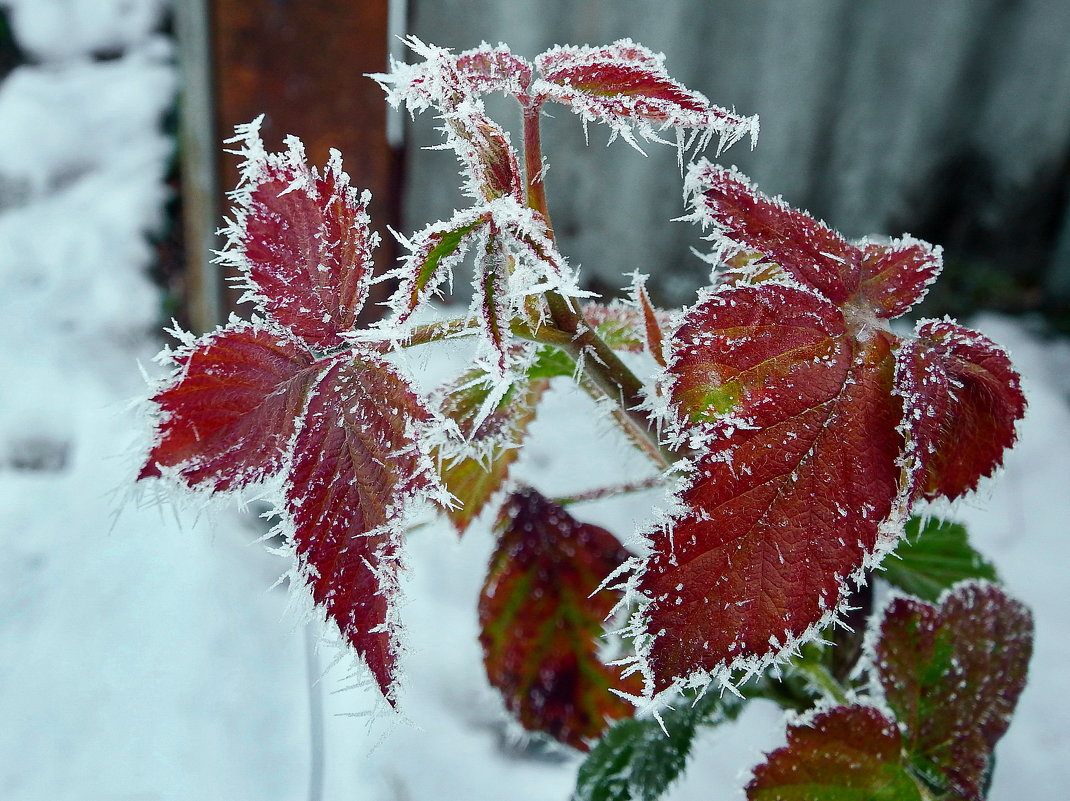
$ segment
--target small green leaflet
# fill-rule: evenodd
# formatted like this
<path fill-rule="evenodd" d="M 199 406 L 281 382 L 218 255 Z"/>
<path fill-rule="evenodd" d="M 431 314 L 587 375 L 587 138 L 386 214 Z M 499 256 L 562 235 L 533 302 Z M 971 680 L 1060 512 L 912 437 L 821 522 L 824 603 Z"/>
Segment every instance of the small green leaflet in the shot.
<path fill-rule="evenodd" d="M 906 525 L 905 538 L 895 552 L 883 562 L 884 572 L 880 575 L 891 585 L 927 601 L 935 602 L 945 590 L 960 581 L 973 578 L 999 582 L 994 567 L 969 545 L 966 530 L 961 524 L 931 518 L 927 520 L 914 516 Z"/>

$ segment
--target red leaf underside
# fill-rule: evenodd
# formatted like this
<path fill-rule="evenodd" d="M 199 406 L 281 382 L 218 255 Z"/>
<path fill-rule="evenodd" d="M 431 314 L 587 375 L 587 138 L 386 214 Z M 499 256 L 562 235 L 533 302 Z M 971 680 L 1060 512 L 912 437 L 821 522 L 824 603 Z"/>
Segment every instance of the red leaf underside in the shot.
<path fill-rule="evenodd" d="M 896 391 L 903 397 L 905 417 L 908 428 L 916 494 L 928 498 L 943 496 L 953 499 L 975 488 L 980 477 L 990 476 L 1002 462 L 1004 451 L 1015 443 L 1015 422 L 1024 415 L 1026 403 L 1016 374 L 1005 352 L 986 337 L 948 321 L 928 321 L 919 326 L 916 340 L 903 344 L 896 356 Z"/>
<path fill-rule="evenodd" d="M 862 706 L 839 706 L 817 714 L 809 724 L 789 726 L 787 737 L 787 745 L 769 754 L 767 761 L 757 767 L 746 789 L 748 801 L 778 801 L 833 798 L 854 801 L 877 799 L 884 801 L 920 801 L 921 797 L 915 784 L 900 763 L 901 736 L 895 723 L 874 708 Z"/>
<path fill-rule="evenodd" d="M 653 637 L 647 656 L 658 691 L 693 673 L 714 674 L 737 665 L 752 665 L 771 660 L 843 602 L 849 590 L 847 578 L 857 573 L 879 544 L 878 526 L 888 517 L 897 494 L 900 405 L 890 394 L 892 375 L 891 336 L 877 331 L 861 343 L 849 336 L 841 312 L 815 294 L 797 288 L 769 284 L 723 290 L 707 297 L 691 311 L 677 335 L 669 372 L 675 379 L 671 400 L 695 425 L 708 427 L 709 441 L 695 465 L 691 484 L 680 494 L 683 509 L 654 534 L 654 550 L 638 585 L 648 599 L 646 632 Z"/>
<path fill-rule="evenodd" d="M 578 749 L 587 750 L 587 742 L 601 734 L 608 718 L 623 718 L 633 713 L 630 705 L 608 690 L 620 682 L 597 656 L 604 623 L 620 594 L 605 590 L 588 597 L 629 555 L 605 529 L 576 521 L 561 507 L 531 489 L 514 493 L 504 508 L 500 523 L 500 537 L 480 599 L 479 609 L 484 659 L 489 681 L 502 692 L 507 706 L 526 729 L 544 732 Z"/>
<path fill-rule="evenodd" d="M 447 119 L 452 132 L 464 142 L 464 146 L 458 146 L 458 152 L 474 181 L 474 189 L 484 201 L 491 201 L 505 196 L 513 197 L 518 203 L 522 202 L 523 190 L 521 173 L 517 154 L 503 130 L 488 118 L 480 116 L 458 116 Z"/>
<path fill-rule="evenodd" d="M 221 491 L 252 483 L 278 472 L 319 368 L 303 346 L 293 341 L 286 333 L 239 322 L 205 337 L 176 357 L 179 374 L 173 383 L 153 398 L 160 411 L 157 440 L 138 478 L 158 476 L 162 467 L 176 468 L 180 477 L 191 486 L 202 485 Z"/>
<path fill-rule="evenodd" d="M 384 694 L 390 701 L 398 651 L 390 617 L 390 607 L 395 591 L 400 510 L 406 502 L 426 491 L 433 482 L 431 464 L 415 444 L 413 428 L 428 420 L 428 414 L 403 378 L 373 354 L 356 353 L 336 361 L 317 385 L 295 443 L 293 463 L 288 476 L 286 508 L 291 521 L 298 560 L 308 576 L 313 598 L 339 627 L 342 634 L 367 663 Z"/>
<path fill-rule="evenodd" d="M 351 187 L 338 162 L 333 160 L 322 177 L 303 166 L 270 155 L 242 203 L 238 246 L 241 253 L 237 263 L 247 272 L 247 280 L 257 302 L 264 312 L 315 348 L 322 350 L 341 344 L 340 334 L 351 330 L 368 294 L 372 269 L 371 253 L 377 237 L 369 231 L 365 199 Z"/>
<path fill-rule="evenodd" d="M 473 92 L 478 95 L 500 91 L 516 95 L 526 90 L 531 80 L 531 65 L 523 59 L 512 54 L 507 47 L 500 45 L 496 47 L 486 46 L 462 52 L 455 61 L 457 72 L 464 76 Z"/>
<path fill-rule="evenodd" d="M 907 745 L 915 764 L 925 776 L 975 801 L 983 799 L 983 781 L 993 748 L 1006 731 L 1024 683 L 1032 648 L 1033 627 L 1030 612 L 1021 604 L 1005 595 L 995 584 L 973 581 L 956 585 L 939 607 L 913 598 L 895 598 L 885 612 L 874 654 L 877 674 L 887 702 L 907 731 Z"/>
<path fill-rule="evenodd" d="M 692 168 L 689 185 L 694 186 L 692 202 L 703 225 L 712 224 L 738 247 L 762 253 L 766 260 L 777 264 L 797 281 L 812 288 L 837 305 L 843 304 L 853 295 L 859 284 L 861 252 L 833 230 L 804 212 L 793 208 L 778 198 L 770 198 L 759 192 L 737 171 L 717 166 L 704 160 Z"/>

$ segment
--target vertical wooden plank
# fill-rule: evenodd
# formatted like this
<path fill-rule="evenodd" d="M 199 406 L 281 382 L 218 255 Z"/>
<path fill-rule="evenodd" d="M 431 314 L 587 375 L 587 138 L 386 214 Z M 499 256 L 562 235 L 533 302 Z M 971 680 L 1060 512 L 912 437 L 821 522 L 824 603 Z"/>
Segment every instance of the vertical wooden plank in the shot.
<path fill-rule="evenodd" d="M 268 149 L 280 149 L 284 135 L 293 133 L 303 139 L 311 162 L 322 167 L 331 147 L 341 151 L 345 168 L 355 186 L 373 192 L 370 214 L 384 242 L 376 256 L 379 266 L 393 262 L 393 240 L 385 229 L 397 220 L 397 160 L 386 137 L 386 107 L 381 89 L 364 74 L 387 69 L 389 0 L 211 0 L 218 141 L 230 136 L 235 125 L 265 114 L 262 132 Z M 238 175 L 235 158 L 225 156 L 220 169 L 222 188 L 234 188 Z M 227 305 L 233 310 L 236 293 L 230 292 Z"/>

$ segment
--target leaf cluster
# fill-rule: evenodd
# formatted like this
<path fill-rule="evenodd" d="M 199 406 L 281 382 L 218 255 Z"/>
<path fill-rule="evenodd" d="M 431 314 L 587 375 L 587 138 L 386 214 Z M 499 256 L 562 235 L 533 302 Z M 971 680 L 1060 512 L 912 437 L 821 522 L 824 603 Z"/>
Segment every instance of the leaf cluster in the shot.
<path fill-rule="evenodd" d="M 254 121 L 230 140 L 244 161 L 222 260 L 236 268 L 253 312 L 161 355 L 172 371 L 153 396 L 155 438 L 139 478 L 162 477 L 205 493 L 238 491 L 273 479 L 279 488 L 279 528 L 295 558 L 294 575 L 370 672 L 386 700 L 396 705 L 402 644 L 397 603 L 407 524 L 426 503 L 437 504 L 459 534 L 496 516 L 497 543 L 478 604 L 487 677 L 522 726 L 592 754 L 581 771 L 577 799 L 655 798 L 682 772 L 698 731 L 733 719 L 750 697 L 767 697 L 803 715 L 747 787 L 751 798 L 981 798 L 992 755 L 1024 681 L 1031 640 L 1029 614 L 994 585 L 994 569 L 970 549 L 961 527 L 910 518 L 921 502 L 965 495 L 999 467 L 1026 407 L 1016 371 L 999 345 L 951 320 L 922 320 L 908 337 L 894 332 L 889 322 L 917 305 L 942 269 L 940 249 L 914 238 L 848 240 L 817 219 L 761 192 L 739 173 L 700 158 L 688 166 L 683 188 L 692 220 L 708 232 L 716 271 L 694 305 L 674 313 L 655 308 L 636 273 L 626 302 L 597 303 L 558 247 L 546 199 L 540 121 L 546 104 L 559 104 L 638 148 L 640 141 L 674 143 L 681 157 L 757 135 L 757 120 L 723 109 L 671 78 L 661 56 L 625 39 L 603 47 L 556 47 L 528 62 L 500 44 L 457 53 L 408 39 L 420 61 L 376 76 L 393 105 L 434 112 L 462 170 L 467 206 L 401 240 L 408 252 L 396 267 L 375 273 L 367 194 L 352 188 L 335 152 L 322 172 L 308 165 L 296 138 L 280 153 L 266 153 Z M 561 381 L 575 381 L 649 460 L 657 477 L 554 501 L 511 475 L 545 396 Z M 641 529 L 645 556 L 629 554 L 612 533 L 574 518 L 565 504 L 653 485 L 667 487 L 666 508 Z M 398 365 L 397 350 L 465 339 L 471 356 L 461 373 L 430 394 Z M 471 262 L 473 300 L 465 315 L 419 323 L 465 259 Z M 524 125 L 519 149 L 483 105 L 491 92 L 515 99 Z M 374 281 L 393 281 L 388 318 L 360 331 L 355 326 Z M 869 607 L 874 574 L 884 563 L 883 580 L 906 592 L 877 616 Z M 605 620 L 624 621 L 627 645 L 604 633 Z M 635 719 L 634 703 L 655 715 Z"/>

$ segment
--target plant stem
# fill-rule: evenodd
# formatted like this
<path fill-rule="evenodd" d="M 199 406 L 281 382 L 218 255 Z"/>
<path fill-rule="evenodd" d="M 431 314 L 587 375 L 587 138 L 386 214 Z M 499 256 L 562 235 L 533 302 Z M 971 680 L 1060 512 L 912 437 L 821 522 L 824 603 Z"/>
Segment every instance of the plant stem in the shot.
<path fill-rule="evenodd" d="M 641 491 L 659 486 L 664 480 L 660 475 L 634 482 L 589 490 L 575 495 L 555 498 L 553 500 L 560 505 L 565 506 L 572 504 L 593 501 L 609 497 Z"/>
<path fill-rule="evenodd" d="M 801 659 L 791 663 L 791 669 L 805 677 L 816 687 L 833 699 L 836 703 L 845 705 L 850 703 L 846 689 L 840 683 L 822 663 L 808 659 Z"/>
<path fill-rule="evenodd" d="M 545 296 L 554 327 L 569 335 L 569 343 L 560 345 L 580 366 L 600 393 L 615 403 L 621 412 L 613 416 L 622 424 L 630 438 L 637 442 L 659 467 L 664 468 L 675 462 L 675 455 L 661 444 L 646 415 L 639 408 L 644 399 L 642 383 L 605 342 L 586 322 L 566 298 L 556 291 L 548 291 Z M 550 239 L 554 239 L 546 198 L 541 149 L 540 104 L 532 104 L 524 108 L 523 114 L 526 193 L 528 205 L 543 216 Z"/>

